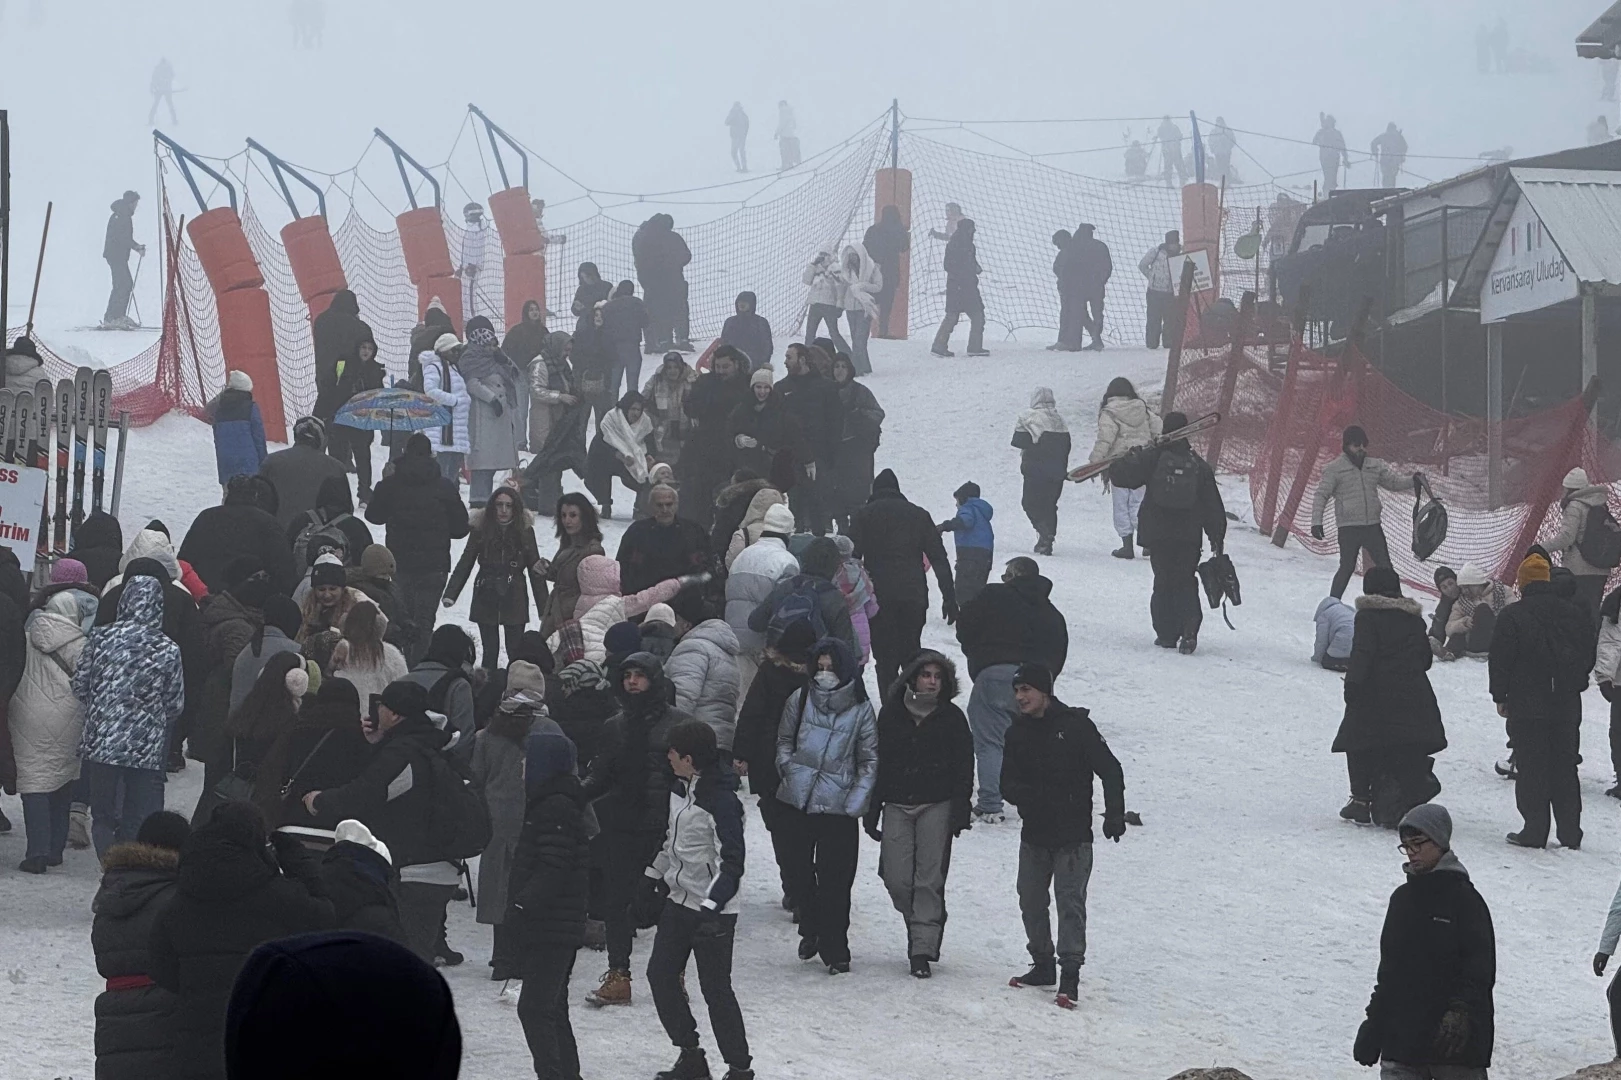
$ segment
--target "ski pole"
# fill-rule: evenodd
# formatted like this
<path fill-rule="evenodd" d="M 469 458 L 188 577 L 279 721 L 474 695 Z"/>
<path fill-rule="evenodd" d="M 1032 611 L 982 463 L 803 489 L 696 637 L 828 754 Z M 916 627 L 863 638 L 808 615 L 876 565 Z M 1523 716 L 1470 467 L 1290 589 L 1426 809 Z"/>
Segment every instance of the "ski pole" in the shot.
<path fill-rule="evenodd" d="M 138 301 L 136 294 L 141 271 L 144 264 L 144 250 L 138 253 L 137 267 L 132 281 L 129 304 L 125 313 L 127 318 L 130 304 L 134 307 L 136 324 L 140 325 L 142 321 Z"/>
<path fill-rule="evenodd" d="M 26 327 L 26 334 L 32 334 L 45 253 L 53 207 L 53 203 L 48 202 L 43 229 L 41 242 L 36 266 L 36 270 Z"/>

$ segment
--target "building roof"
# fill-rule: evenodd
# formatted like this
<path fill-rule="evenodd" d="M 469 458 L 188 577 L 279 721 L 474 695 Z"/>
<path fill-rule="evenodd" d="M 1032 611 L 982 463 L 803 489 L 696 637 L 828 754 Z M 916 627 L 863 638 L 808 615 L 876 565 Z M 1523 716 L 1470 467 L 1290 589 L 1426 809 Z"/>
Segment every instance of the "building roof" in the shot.
<path fill-rule="evenodd" d="M 1478 303 L 1479 295 L 1514 210 L 1521 197 L 1530 203 L 1557 249 L 1581 283 L 1621 286 L 1621 172 L 1586 169 L 1528 168 L 1511 166 L 1476 246 L 1462 270 L 1456 294 L 1456 306 L 1468 308 Z"/>
<path fill-rule="evenodd" d="M 1617 1 L 1592 23 L 1576 40 L 1578 56 L 1584 58 L 1606 58 L 1615 56 L 1616 46 L 1621 43 L 1621 0 Z"/>

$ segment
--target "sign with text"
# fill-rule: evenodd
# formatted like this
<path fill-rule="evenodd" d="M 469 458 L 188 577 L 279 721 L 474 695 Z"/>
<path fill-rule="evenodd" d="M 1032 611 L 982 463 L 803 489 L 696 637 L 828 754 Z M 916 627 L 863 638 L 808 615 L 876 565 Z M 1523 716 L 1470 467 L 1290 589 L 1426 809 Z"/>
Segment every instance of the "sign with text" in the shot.
<path fill-rule="evenodd" d="M 35 562 L 42 508 L 46 494 L 47 474 L 45 470 L 0 463 L 0 545 L 10 549 L 17 557 L 25 575 L 32 571 Z"/>
<path fill-rule="evenodd" d="M 1210 267 L 1209 251 L 1205 249 L 1192 249 L 1169 259 L 1169 267 L 1173 289 L 1179 288 L 1183 272 L 1183 263 L 1191 263 L 1194 268 L 1192 292 L 1208 292 L 1214 288 Z"/>
<path fill-rule="evenodd" d="M 1511 215 L 1509 225 L 1497 249 L 1481 290 L 1480 315 L 1482 323 L 1500 322 L 1510 316 L 1538 310 L 1579 296 L 1579 283 L 1530 203 L 1522 196 Z"/>

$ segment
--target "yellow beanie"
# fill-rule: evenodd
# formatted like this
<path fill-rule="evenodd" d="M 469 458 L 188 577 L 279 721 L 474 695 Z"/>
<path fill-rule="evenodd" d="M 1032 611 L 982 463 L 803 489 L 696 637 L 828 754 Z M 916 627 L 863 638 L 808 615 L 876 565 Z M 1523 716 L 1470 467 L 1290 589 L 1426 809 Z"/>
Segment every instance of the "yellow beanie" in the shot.
<path fill-rule="evenodd" d="M 1523 589 L 1527 583 L 1539 581 L 1545 582 L 1550 580 L 1551 569 L 1549 563 L 1539 555 L 1530 555 L 1519 566 L 1516 577 L 1516 586 Z"/>

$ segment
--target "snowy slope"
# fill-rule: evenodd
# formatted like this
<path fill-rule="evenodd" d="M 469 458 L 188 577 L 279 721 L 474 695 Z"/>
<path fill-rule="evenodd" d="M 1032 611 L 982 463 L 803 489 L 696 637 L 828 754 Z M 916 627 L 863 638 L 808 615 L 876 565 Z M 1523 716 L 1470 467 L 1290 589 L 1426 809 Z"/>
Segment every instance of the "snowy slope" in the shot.
<path fill-rule="evenodd" d="M 794 959 L 795 932 L 780 907 L 768 839 L 752 812 L 735 975 L 761 1077 L 827 1080 L 1023 1075 L 1158 1080 L 1191 1066 L 1230 1064 L 1261 1080 L 1364 1077 L 1349 1049 L 1372 983 L 1385 900 L 1401 878 L 1393 833 L 1345 824 L 1335 816 L 1347 793 L 1343 760 L 1327 751 L 1341 713 L 1339 677 L 1310 666 L 1311 614 L 1333 571 L 1329 561 L 1272 546 L 1250 527 L 1234 525 L 1228 547 L 1243 577 L 1245 605 L 1233 612 L 1236 633 L 1209 618 L 1197 657 L 1155 650 L 1147 616 L 1149 565 L 1114 560 L 1108 500 L 1094 484 L 1065 492 L 1057 557 L 1041 560 L 1071 625 L 1072 651 L 1059 696 L 1088 707 L 1125 766 L 1129 805 L 1146 824 L 1098 850 L 1089 903 L 1091 945 L 1077 1013 L 1060 1012 L 1043 992 L 1005 988 L 1026 960 L 1013 885 L 1018 843 L 1017 826 L 976 828 L 957 843 L 943 961 L 928 984 L 907 977 L 902 926 L 876 876 L 876 847 L 864 840 L 854 902 L 853 973 L 835 979 Z M 1555 1077 L 1611 1055 L 1601 984 L 1587 968 L 1617 876 L 1621 809 L 1601 795 L 1608 782 L 1605 703 L 1589 694 L 1583 851 L 1509 849 L 1502 834 L 1517 826 L 1512 787 L 1491 774 L 1503 733 L 1485 692 L 1485 666 L 1464 660 L 1433 672 L 1452 746 L 1436 764 L 1456 825 L 1455 848 L 1494 910 L 1499 948 L 1496 1077 Z M 908 496 L 942 516 L 961 481 L 975 479 L 998 511 L 999 558 L 1029 553 L 1035 535 L 1020 513 L 1017 458 L 1007 439 L 1033 385 L 1052 385 L 1072 426 L 1078 459 L 1090 448 L 1101 389 L 1117 373 L 1157 388 L 1165 354 L 1123 350 L 1079 356 L 992 342 L 992 359 L 936 361 L 919 342 L 875 342 L 872 388 L 889 414 L 879 465 L 894 467 Z M 0 800 L 17 827 L 0 841 L 0 1062 L 16 1078 L 91 1075 L 92 1000 L 99 987 L 87 938 L 95 859 L 71 851 L 65 869 L 37 879 L 13 871 L 23 852 L 20 805 Z M 176 416 L 133 436 L 124 511 L 126 530 L 162 515 L 178 536 L 194 511 L 217 497 L 207 428 Z M 516 1015 L 486 978 L 489 935 L 464 904 L 454 908 L 450 939 L 470 960 L 448 973 L 468 1041 L 464 1077 L 523 1076 L 530 1067 Z M 635 958 L 637 1004 L 629 1009 L 573 1012 L 587 1076 L 647 1076 L 673 1059 L 641 979 L 650 947 L 644 934 Z M 170 785 L 169 805 L 188 808 L 198 793 L 200 769 L 191 767 Z M 601 954 L 582 953 L 572 995 L 577 1002 L 603 970 Z M 960 656 L 948 627 L 931 621 L 924 643 Z"/>

